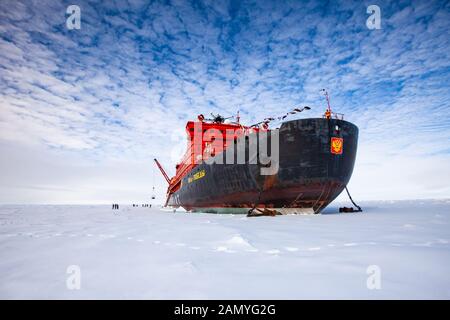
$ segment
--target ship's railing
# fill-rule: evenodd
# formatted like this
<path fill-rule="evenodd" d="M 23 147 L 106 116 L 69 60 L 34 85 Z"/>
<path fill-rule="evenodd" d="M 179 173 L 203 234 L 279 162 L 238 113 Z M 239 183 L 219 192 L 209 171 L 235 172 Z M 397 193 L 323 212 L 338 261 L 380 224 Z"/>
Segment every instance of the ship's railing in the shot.
<path fill-rule="evenodd" d="M 342 113 L 334 113 L 334 114 L 336 118 L 336 119 L 340 120 L 344 120 L 344 114 Z"/>
<path fill-rule="evenodd" d="M 186 173 L 188 171 L 194 167 L 195 166 L 194 157 L 194 149 L 192 144 L 189 144 L 187 149 L 180 163 L 178 163 L 176 173 L 174 179 L 174 187 L 178 182 Z"/>
<path fill-rule="evenodd" d="M 342 113 L 338 113 L 332 112 L 331 117 L 332 119 L 343 120 L 344 120 L 344 114 Z M 322 118 L 326 118 L 326 117 L 325 113 L 322 117 Z"/>

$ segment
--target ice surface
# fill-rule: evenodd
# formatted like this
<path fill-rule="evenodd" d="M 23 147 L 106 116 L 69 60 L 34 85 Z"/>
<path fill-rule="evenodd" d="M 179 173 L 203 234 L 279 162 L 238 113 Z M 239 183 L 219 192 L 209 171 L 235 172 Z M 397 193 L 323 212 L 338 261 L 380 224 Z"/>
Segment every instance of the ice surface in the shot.
<path fill-rule="evenodd" d="M 331 207 L 322 215 L 312 216 L 297 215 L 248 218 L 242 215 L 192 214 L 167 210 L 121 206 L 120 210 L 114 211 L 108 206 L 0 206 L 0 298 L 79 299 L 83 298 L 194 299 L 289 299 L 312 298 L 338 299 L 357 298 L 380 299 L 450 298 L 450 201 L 446 200 L 425 201 L 377 202 L 361 203 L 366 212 L 337 214 L 337 206 Z M 81 272 L 80 290 L 69 290 L 65 284 L 69 276 L 66 272 L 69 265 L 78 265 Z M 367 267 L 377 265 L 381 271 L 381 289 L 369 290 L 367 286 Z"/>

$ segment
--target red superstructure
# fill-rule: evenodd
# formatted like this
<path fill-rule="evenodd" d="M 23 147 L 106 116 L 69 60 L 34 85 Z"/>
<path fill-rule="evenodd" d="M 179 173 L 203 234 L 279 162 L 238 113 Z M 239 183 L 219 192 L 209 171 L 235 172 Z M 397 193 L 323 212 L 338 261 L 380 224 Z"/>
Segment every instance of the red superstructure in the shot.
<path fill-rule="evenodd" d="M 205 119 L 203 115 L 198 115 L 198 121 L 189 121 L 186 125 L 186 131 L 188 138 L 186 151 L 180 162 L 176 166 L 176 174 L 168 180 L 169 184 L 167 192 L 168 196 L 176 191 L 180 188 L 182 179 L 194 168 L 204 160 L 219 154 L 240 137 L 261 130 L 266 130 L 268 127 L 267 123 L 258 124 L 249 127 L 239 124 L 239 113 L 236 118 L 236 122 L 225 123 L 225 119 L 219 115 L 214 117 L 214 119 Z M 155 161 L 164 176 L 167 177 L 167 175 L 155 158 Z"/>

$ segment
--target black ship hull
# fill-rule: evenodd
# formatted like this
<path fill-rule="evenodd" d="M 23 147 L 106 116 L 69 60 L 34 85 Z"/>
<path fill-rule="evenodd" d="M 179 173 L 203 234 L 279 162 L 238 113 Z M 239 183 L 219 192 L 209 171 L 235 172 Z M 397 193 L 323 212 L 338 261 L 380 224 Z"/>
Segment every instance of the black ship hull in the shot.
<path fill-rule="evenodd" d="M 289 121 L 282 124 L 277 133 L 279 138 L 279 146 L 278 169 L 276 173 L 271 175 L 261 175 L 261 164 L 251 164 L 250 155 L 243 164 L 223 164 L 202 162 L 183 178 L 180 189 L 170 195 L 166 203 L 171 206 L 181 207 L 191 211 L 214 212 L 226 211 L 231 212 L 237 212 L 251 208 L 264 208 L 299 209 L 295 212 L 305 212 L 318 213 L 322 210 L 341 193 L 349 181 L 353 170 L 357 151 L 358 129 L 354 124 L 343 120 L 333 119 L 314 118 Z M 331 140 L 336 138 L 342 141 L 341 149 L 336 152 L 332 152 Z M 224 153 L 215 157 L 225 157 Z M 250 152 L 247 144 L 246 151 Z"/>

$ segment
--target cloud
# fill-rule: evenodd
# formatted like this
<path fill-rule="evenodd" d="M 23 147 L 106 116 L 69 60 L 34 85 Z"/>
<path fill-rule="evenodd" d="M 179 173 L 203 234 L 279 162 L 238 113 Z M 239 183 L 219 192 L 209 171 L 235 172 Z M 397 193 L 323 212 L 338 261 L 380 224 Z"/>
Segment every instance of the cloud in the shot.
<path fill-rule="evenodd" d="M 219 113 L 230 116 L 240 109 L 244 122 L 253 123 L 267 116 L 277 115 L 296 105 L 311 105 L 313 109 L 308 116 L 320 116 L 325 105 L 318 89 L 329 88 L 334 109 L 361 128 L 357 163 L 350 185 L 356 198 L 394 198 L 449 197 L 450 191 L 438 178 L 448 174 L 450 123 L 448 116 L 450 101 L 448 86 L 450 71 L 449 4 L 436 1 L 379 1 L 382 17 L 381 30 L 368 30 L 365 25 L 367 4 L 350 1 L 338 1 L 326 4 L 320 1 L 193 1 L 151 2 L 126 0 L 113 2 L 78 1 L 81 11 L 81 30 L 67 30 L 65 26 L 67 2 L 51 1 L 2 1 L 0 7 L 0 136 L 2 152 L 30 154 L 37 152 L 55 160 L 52 165 L 67 169 L 63 180 L 41 163 L 26 163 L 31 172 L 44 170 L 46 174 L 28 183 L 23 175 L 0 184 L 3 202 L 64 202 L 66 198 L 78 202 L 104 201 L 110 195 L 140 195 L 151 187 L 152 158 L 157 156 L 173 174 L 175 162 L 171 156 L 174 145 L 181 147 L 174 133 L 200 113 Z M 117 192 L 100 187 L 108 175 L 115 176 L 117 170 L 125 172 L 132 171 L 128 177 L 115 177 L 128 181 L 126 191 L 117 186 Z M 11 160 L 0 167 L 1 173 L 22 171 Z M 68 178 L 88 177 L 98 189 L 84 189 L 81 181 Z M 165 189 L 163 179 L 157 178 L 157 184 L 162 197 Z M 78 163 L 92 164 L 95 170 L 78 167 Z M 26 193 L 20 186 L 30 186 Z"/>

